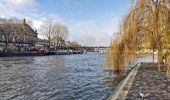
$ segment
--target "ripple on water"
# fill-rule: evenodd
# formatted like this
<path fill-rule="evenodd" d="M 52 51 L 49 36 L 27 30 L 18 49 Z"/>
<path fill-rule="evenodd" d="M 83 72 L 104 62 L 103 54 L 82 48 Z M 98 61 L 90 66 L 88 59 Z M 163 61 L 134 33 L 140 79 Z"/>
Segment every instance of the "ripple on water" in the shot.
<path fill-rule="evenodd" d="M 45 100 L 72 100 L 70 99 L 86 100 L 90 98 L 92 100 L 105 100 L 112 92 L 114 88 L 113 83 L 112 85 L 113 80 L 113 76 L 111 72 L 107 68 L 102 66 L 103 61 L 105 56 L 97 53 L 86 53 L 88 54 L 80 55 L 58 56 L 35 57 L 26 57 L 0 58 L 0 62 L 4 62 L 3 63 L 0 68 L 0 96 L 3 99 L 34 99 Z"/>

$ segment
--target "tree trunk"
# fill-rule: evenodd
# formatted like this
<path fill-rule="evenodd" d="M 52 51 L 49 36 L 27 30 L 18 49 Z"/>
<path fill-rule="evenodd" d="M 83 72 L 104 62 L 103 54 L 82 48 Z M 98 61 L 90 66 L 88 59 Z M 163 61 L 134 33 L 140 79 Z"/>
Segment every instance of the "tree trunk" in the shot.
<path fill-rule="evenodd" d="M 48 39 L 49 43 L 48 45 L 50 46 L 48 48 L 50 52 L 51 50 L 50 51 L 51 41 L 51 37 L 49 35 Z"/>
<path fill-rule="evenodd" d="M 21 44 L 22 43 L 18 42 L 18 51 L 21 51 Z"/>
<path fill-rule="evenodd" d="M 50 45 L 51 47 L 50 39 L 49 42 L 49 47 L 48 45 L 49 49 L 50 51 Z"/>
<path fill-rule="evenodd" d="M 5 47 L 5 52 L 7 52 L 8 44 L 8 42 L 6 40 Z"/>
<path fill-rule="evenodd" d="M 162 49 L 160 45 L 158 48 L 158 71 L 160 71 L 161 65 L 163 62 Z"/>
<path fill-rule="evenodd" d="M 153 49 L 153 64 L 154 62 L 154 47 Z"/>
<path fill-rule="evenodd" d="M 5 52 L 9 51 L 6 49 L 8 49 L 8 45 L 9 41 L 7 40 L 9 40 L 7 36 L 6 35 L 5 46 Z"/>

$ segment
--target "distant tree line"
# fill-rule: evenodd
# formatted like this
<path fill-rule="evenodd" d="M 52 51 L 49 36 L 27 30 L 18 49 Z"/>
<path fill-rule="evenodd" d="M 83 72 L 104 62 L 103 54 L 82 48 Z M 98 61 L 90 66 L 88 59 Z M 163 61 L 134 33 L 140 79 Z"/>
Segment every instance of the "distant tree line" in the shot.
<path fill-rule="evenodd" d="M 79 43 L 75 41 L 71 42 L 69 40 L 68 45 L 70 47 L 81 47 L 83 46 Z"/>

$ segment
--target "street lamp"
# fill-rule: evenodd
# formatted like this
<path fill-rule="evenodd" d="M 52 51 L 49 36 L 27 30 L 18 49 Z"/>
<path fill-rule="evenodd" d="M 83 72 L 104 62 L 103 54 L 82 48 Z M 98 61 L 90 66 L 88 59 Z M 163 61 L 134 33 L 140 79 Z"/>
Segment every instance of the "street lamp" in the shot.
<path fill-rule="evenodd" d="M 152 0 L 153 4 L 156 6 L 158 4 L 158 0 Z"/>

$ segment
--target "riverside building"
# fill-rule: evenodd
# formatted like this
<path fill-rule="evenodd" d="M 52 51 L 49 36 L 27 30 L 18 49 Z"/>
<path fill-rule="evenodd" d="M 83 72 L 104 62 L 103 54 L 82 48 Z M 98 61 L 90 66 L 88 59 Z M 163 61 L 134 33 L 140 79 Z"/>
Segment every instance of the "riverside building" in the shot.
<path fill-rule="evenodd" d="M 38 36 L 38 34 L 36 30 L 33 30 L 29 24 L 27 24 L 25 19 L 22 20 L 24 21 L 18 22 L 12 22 L 8 21 L 8 22 L 4 20 L 1 20 L 0 25 L 0 49 L 3 50 L 4 48 L 11 49 L 21 49 L 19 50 L 28 49 L 34 47 L 38 40 L 37 34 Z"/>

